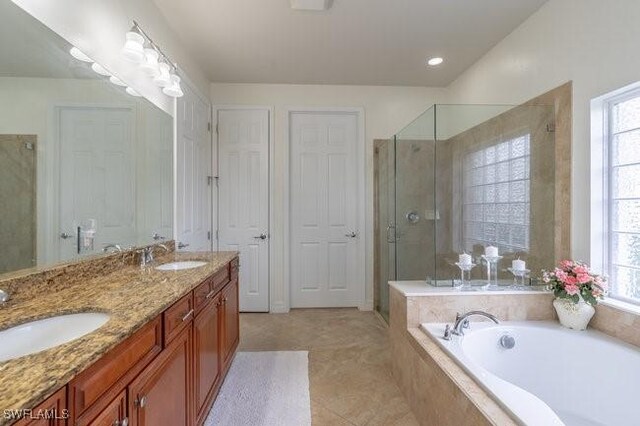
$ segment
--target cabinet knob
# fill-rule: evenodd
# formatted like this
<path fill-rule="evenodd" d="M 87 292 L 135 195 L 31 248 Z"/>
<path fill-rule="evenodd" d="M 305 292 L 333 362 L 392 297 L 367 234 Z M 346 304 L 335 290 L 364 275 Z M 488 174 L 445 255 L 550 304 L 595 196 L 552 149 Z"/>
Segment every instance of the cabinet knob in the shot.
<path fill-rule="evenodd" d="M 121 420 L 121 421 L 117 419 L 113 422 L 113 426 L 127 426 L 129 425 L 129 421 L 127 417 Z"/>
<path fill-rule="evenodd" d="M 138 407 L 143 408 L 146 404 L 146 400 L 147 400 L 146 396 L 143 396 L 135 400 L 135 403 Z M 128 420 L 127 418 L 127 422 L 128 424 Z"/>

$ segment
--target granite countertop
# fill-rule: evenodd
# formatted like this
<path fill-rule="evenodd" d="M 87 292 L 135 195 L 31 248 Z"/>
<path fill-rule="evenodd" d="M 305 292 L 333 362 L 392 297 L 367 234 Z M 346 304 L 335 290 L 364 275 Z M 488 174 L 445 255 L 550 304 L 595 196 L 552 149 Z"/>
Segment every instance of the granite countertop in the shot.
<path fill-rule="evenodd" d="M 90 311 L 107 313 L 111 316 L 107 323 L 95 331 L 78 339 L 45 351 L 0 363 L 0 425 L 10 423 L 2 414 L 6 410 L 30 409 L 36 406 L 118 344 L 134 333 L 199 284 L 208 276 L 216 272 L 238 255 L 238 252 L 216 252 L 212 253 L 171 253 L 158 258 L 152 267 L 142 269 L 138 266 L 123 265 L 120 269 L 102 276 L 73 276 L 60 285 L 43 291 L 42 286 L 26 286 L 15 292 L 7 305 L 0 307 L 0 330 L 29 321 L 57 315 Z M 206 266 L 179 271 L 157 271 L 153 266 L 175 260 L 199 260 L 208 262 Z"/>

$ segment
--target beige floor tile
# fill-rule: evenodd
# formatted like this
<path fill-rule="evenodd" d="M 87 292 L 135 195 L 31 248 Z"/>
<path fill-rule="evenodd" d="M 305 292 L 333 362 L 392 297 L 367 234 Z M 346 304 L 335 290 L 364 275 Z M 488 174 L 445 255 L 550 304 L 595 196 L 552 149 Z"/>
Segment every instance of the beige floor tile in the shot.
<path fill-rule="evenodd" d="M 310 392 L 312 400 L 312 420 L 314 425 L 332 425 L 413 426 L 418 424 L 410 410 L 391 374 L 388 328 L 371 312 L 363 312 L 353 309 L 308 309 L 294 310 L 287 314 L 242 314 L 240 351 L 309 350 L 309 366 Z"/>

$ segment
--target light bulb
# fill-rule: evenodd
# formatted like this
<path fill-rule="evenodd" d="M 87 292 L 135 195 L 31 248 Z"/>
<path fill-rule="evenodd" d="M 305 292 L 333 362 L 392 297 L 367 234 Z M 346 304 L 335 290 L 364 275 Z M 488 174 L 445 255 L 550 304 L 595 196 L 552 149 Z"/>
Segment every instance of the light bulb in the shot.
<path fill-rule="evenodd" d="M 130 61 L 135 63 L 139 63 L 143 62 L 145 58 L 144 45 L 144 37 L 136 31 L 130 31 L 126 33 L 126 40 L 122 50 L 122 54 L 124 58 Z"/>
<path fill-rule="evenodd" d="M 162 92 L 171 97 L 177 98 L 183 96 L 184 94 L 181 88 L 180 83 L 181 79 L 178 75 L 172 74 L 171 77 L 172 83 L 170 86 L 163 88 Z"/>
<path fill-rule="evenodd" d="M 93 63 L 91 66 L 91 67 L 96 73 L 101 75 L 104 76 L 109 77 L 112 75 L 104 67 L 97 63 Z"/>
<path fill-rule="evenodd" d="M 118 78 L 114 76 L 111 76 L 109 79 L 111 83 L 112 83 L 119 86 L 125 87 L 128 85 Z"/>
<path fill-rule="evenodd" d="M 158 66 L 159 66 L 158 60 L 159 54 L 155 49 L 151 48 L 144 48 L 145 55 L 145 59 L 143 63 L 142 63 L 140 67 L 149 77 L 153 78 L 157 77 L 160 73 Z"/>
<path fill-rule="evenodd" d="M 136 91 L 132 88 L 130 87 L 128 87 L 124 90 L 130 95 L 136 97 L 140 97 L 141 95 Z"/>
<path fill-rule="evenodd" d="M 158 64 L 159 73 L 153 80 L 156 85 L 163 88 L 170 86 L 172 82 L 169 65 L 166 62 L 162 61 Z"/>
<path fill-rule="evenodd" d="M 70 49 L 69 53 L 75 58 L 81 61 L 86 62 L 92 62 L 94 61 L 81 51 L 81 50 L 74 46 Z"/>

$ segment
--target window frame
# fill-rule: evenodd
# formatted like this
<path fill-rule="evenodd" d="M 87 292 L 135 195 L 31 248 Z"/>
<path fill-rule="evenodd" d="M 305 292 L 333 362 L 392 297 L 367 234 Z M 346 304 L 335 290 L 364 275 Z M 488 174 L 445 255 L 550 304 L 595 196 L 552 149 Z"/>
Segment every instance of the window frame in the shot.
<path fill-rule="evenodd" d="M 600 150 L 602 175 L 600 182 L 602 186 L 601 193 L 601 204 L 600 211 L 602 228 L 600 268 L 606 277 L 613 277 L 613 266 L 625 266 L 614 264 L 613 238 L 616 233 L 613 226 L 613 186 L 614 182 L 613 175 L 614 168 L 612 151 L 615 135 L 640 130 L 640 126 L 623 132 L 613 133 L 613 116 L 615 106 L 626 101 L 640 98 L 640 82 L 604 96 L 596 100 L 597 104 L 592 103 L 592 114 L 600 108 L 602 113 L 600 123 L 595 123 L 601 126 L 601 146 Z M 635 305 L 640 305 L 640 298 L 627 297 L 614 291 L 616 287 L 613 283 L 609 283 L 609 297 L 618 300 Z M 592 128 L 592 144 L 594 139 L 593 126 Z M 592 155 L 597 153 L 592 148 Z M 593 249 L 593 236 L 592 238 L 592 251 Z M 639 235 L 640 233 L 632 233 Z"/>

